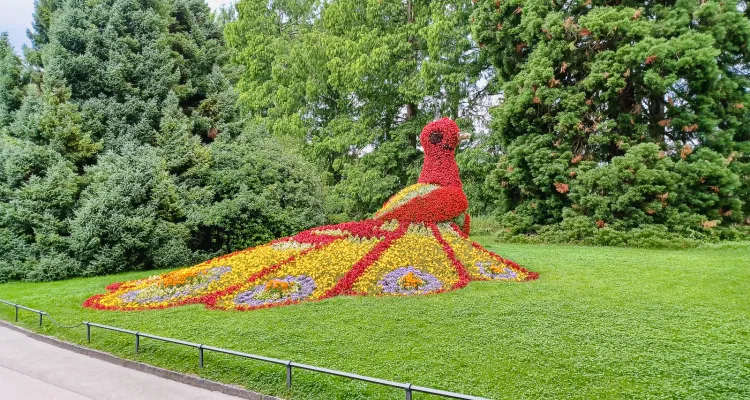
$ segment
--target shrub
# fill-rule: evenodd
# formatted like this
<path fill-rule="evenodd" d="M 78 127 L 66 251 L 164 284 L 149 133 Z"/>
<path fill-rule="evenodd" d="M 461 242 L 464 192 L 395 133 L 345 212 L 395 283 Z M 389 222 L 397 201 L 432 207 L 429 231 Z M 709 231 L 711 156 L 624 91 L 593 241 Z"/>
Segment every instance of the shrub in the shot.
<path fill-rule="evenodd" d="M 322 184 L 315 167 L 306 161 L 294 148 L 266 135 L 260 126 L 249 126 L 244 133 L 235 138 L 228 135 L 219 136 L 212 146 L 212 165 L 206 179 L 205 192 L 191 204 L 187 222 L 194 234 L 194 247 L 205 252 L 228 252 L 252 246 L 272 239 L 289 235 L 324 222 L 325 218 L 322 205 Z"/>
<path fill-rule="evenodd" d="M 87 170 L 87 178 L 90 182 L 89 186 L 82 192 L 80 205 L 71 224 L 71 251 L 83 265 L 83 275 L 94 275 L 157 267 L 162 268 L 182 265 L 194 259 L 192 253 L 188 247 L 189 229 L 179 225 L 184 218 L 183 205 L 171 176 L 167 173 L 165 163 L 151 146 L 130 144 L 123 147 L 120 153 L 109 152 L 101 157 L 97 165 Z"/>

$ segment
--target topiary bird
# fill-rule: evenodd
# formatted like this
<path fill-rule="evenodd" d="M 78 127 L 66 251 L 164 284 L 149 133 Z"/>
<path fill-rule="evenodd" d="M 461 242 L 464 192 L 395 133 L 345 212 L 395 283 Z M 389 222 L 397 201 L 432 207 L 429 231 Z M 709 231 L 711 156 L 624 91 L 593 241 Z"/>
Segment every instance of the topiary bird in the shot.
<path fill-rule="evenodd" d="M 84 302 L 85 307 L 110 310 L 138 310 L 162 308 L 202 302 L 209 308 L 245 310 L 294 304 L 342 295 L 412 295 L 438 293 L 463 287 L 472 280 L 526 281 L 538 278 L 538 274 L 527 270 L 468 239 L 470 219 L 467 213 L 468 201 L 463 191 L 455 156 L 459 141 L 469 136 L 460 132 L 455 122 L 446 117 L 427 125 L 419 136 L 424 152 L 424 164 L 418 182 L 393 195 L 371 219 L 318 227 L 262 245 L 212 259 L 198 265 L 138 280 L 114 283 L 106 287 L 107 293 L 94 295 Z"/>
<path fill-rule="evenodd" d="M 456 124 L 452 119 L 444 118 L 426 125 L 420 136 L 420 142 L 424 150 L 424 164 L 417 183 L 403 189 L 389 199 L 380 210 L 375 213 L 374 218 L 381 220 L 394 220 L 413 222 L 438 222 L 453 221 L 461 225 L 465 234 L 469 234 L 470 216 L 465 212 L 468 208 L 468 200 L 463 190 L 455 157 L 455 151 L 460 141 L 469 139 L 471 135 L 461 132 Z"/>

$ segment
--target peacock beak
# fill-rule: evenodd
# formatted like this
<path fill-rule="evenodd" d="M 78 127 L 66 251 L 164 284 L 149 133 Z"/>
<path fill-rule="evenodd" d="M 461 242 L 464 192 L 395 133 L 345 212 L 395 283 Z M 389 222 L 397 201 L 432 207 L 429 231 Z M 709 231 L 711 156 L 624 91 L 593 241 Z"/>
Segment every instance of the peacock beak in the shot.
<path fill-rule="evenodd" d="M 471 134 L 469 133 L 463 132 L 459 132 L 459 137 L 460 141 L 468 140 L 471 138 Z"/>

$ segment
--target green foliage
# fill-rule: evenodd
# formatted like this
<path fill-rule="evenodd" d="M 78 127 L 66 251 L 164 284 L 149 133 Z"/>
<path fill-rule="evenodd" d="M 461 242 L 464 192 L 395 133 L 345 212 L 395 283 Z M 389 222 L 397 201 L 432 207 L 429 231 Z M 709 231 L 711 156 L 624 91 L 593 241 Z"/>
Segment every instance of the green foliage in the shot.
<path fill-rule="evenodd" d="M 416 180 L 422 157 L 416 138 L 423 125 L 438 115 L 452 116 L 476 138 L 456 155 L 473 214 L 489 216 L 477 219 L 479 230 L 500 232 L 505 239 L 635 246 L 691 246 L 698 242 L 747 238 L 750 221 L 750 103 L 747 42 L 750 38 L 748 11 L 731 2 L 704 1 L 601 3 L 586 1 L 561 4 L 541 0 L 477 1 L 244 0 L 213 15 L 203 0 L 37 0 L 23 61 L 15 54 L 5 34 L 0 34 L 0 247 L 0 279 L 42 280 L 180 264 L 253 245 L 315 225 L 368 217 L 392 194 Z"/>
<path fill-rule="evenodd" d="M 325 217 L 321 203 L 322 195 L 322 185 L 316 169 L 301 157 L 293 148 L 267 136 L 264 130 L 251 125 L 244 133 L 235 138 L 225 135 L 220 136 L 212 146 L 212 165 L 205 178 L 206 190 L 202 197 L 196 198 L 188 214 L 188 224 L 195 233 L 196 248 L 205 251 L 226 253 L 242 249 L 295 233 L 304 229 L 324 223 Z"/>
<path fill-rule="evenodd" d="M 44 273 L 40 271 L 40 262 L 65 252 L 69 219 L 72 218 L 79 187 L 73 165 L 63 159 L 61 155 L 43 146 L 36 145 L 26 141 L 0 135 L 0 241 L 0 250 L 5 255 L 0 266 L 0 281 L 24 278 L 40 278 Z M 55 274 L 56 279 L 74 275 L 74 273 Z"/>
<path fill-rule="evenodd" d="M 502 234 L 503 240 L 512 240 L 510 236 L 531 233 L 539 234 L 535 239 L 520 237 L 520 241 L 533 240 L 555 243 L 570 242 L 601 245 L 624 245 L 638 247 L 675 247 L 696 246 L 700 240 L 708 241 L 742 237 L 731 225 L 739 221 L 734 212 L 740 213 L 743 202 L 735 195 L 740 183 L 738 177 L 725 167 L 727 161 L 716 152 L 703 148 L 683 160 L 675 162 L 667 156 L 653 143 L 635 145 L 622 156 L 614 157 L 610 163 L 596 165 L 591 162 L 581 162 L 577 169 L 577 177 L 568 195 L 572 205 L 563 209 L 561 222 L 537 226 L 534 219 L 537 210 L 520 208 L 502 215 L 501 222 L 505 230 Z"/>
<path fill-rule="evenodd" d="M 468 210 L 471 215 L 483 215 L 491 213 L 500 207 L 496 192 L 486 183 L 488 177 L 496 167 L 498 159 L 496 155 L 488 151 L 481 144 L 477 146 L 464 149 L 458 152 L 456 156 L 456 160 L 458 164 L 463 185 L 463 189 L 470 201 Z"/>
<path fill-rule="evenodd" d="M 602 226 L 611 226 L 616 229 L 632 229 L 642 225 L 655 224 L 668 226 L 671 230 L 687 225 L 697 229 L 700 222 L 700 210 L 694 210 L 695 215 L 685 214 L 690 211 L 685 202 L 691 194 L 676 190 L 682 178 L 675 168 L 675 164 L 669 157 L 661 156 L 658 146 L 650 143 L 635 146 L 623 156 L 613 158 L 611 163 L 600 166 L 590 166 L 588 161 L 581 166 L 576 184 L 572 189 L 569 197 L 573 201 L 572 210 L 595 221 L 601 221 Z"/>
<path fill-rule="evenodd" d="M 83 119 L 78 110 L 76 105 L 69 102 L 69 90 L 65 88 L 56 88 L 46 84 L 41 93 L 34 85 L 28 87 L 22 104 L 9 129 L 12 135 L 50 149 L 58 153 L 75 165 L 80 167 L 86 164 L 101 148 L 101 143 L 94 143 L 90 136 L 83 127 Z"/>
<path fill-rule="evenodd" d="M 503 216 L 515 233 L 540 233 L 540 226 L 558 224 L 567 218 L 564 210 L 579 207 L 578 212 L 622 230 L 645 224 L 657 224 L 679 233 L 696 230 L 700 221 L 714 221 L 718 224 L 741 221 L 748 213 L 748 183 L 750 100 L 748 73 L 750 21 L 733 2 L 704 1 L 606 3 L 594 0 L 560 4 L 546 1 L 485 1 L 479 2 L 473 13 L 473 38 L 481 43 L 503 80 L 504 103 L 492 110 L 492 140 L 503 153 L 489 184 L 497 190 L 507 210 L 519 214 Z M 669 201 L 655 198 L 668 193 Z M 651 143 L 651 147 L 638 147 L 643 143 Z"/>
<path fill-rule="evenodd" d="M 23 94 L 22 88 L 24 84 L 23 67 L 21 60 L 15 53 L 9 40 L 7 32 L 0 32 L 0 130 L 12 120 L 11 113 L 20 107 Z"/>
<path fill-rule="evenodd" d="M 71 223 L 70 250 L 84 265 L 83 275 L 91 275 L 149 268 L 182 266 L 193 260 L 188 245 L 189 231 L 181 222 L 184 218 L 184 206 L 178 195 L 177 188 L 162 159 L 158 156 L 157 151 L 149 146 L 128 145 L 123 147 L 121 154 L 109 152 L 102 156 L 97 164 L 87 170 L 88 186 L 83 190 L 79 206 Z"/>
<path fill-rule="evenodd" d="M 32 17 L 32 29 L 27 31 L 27 35 L 31 41 L 33 49 L 39 49 L 49 42 L 48 33 L 54 11 L 61 7 L 65 0 L 34 0 L 34 11 Z"/>
<path fill-rule="evenodd" d="M 226 52 L 220 27 L 203 0 L 133 0 L 81 1 L 38 0 L 33 23 L 32 48 L 26 49 L 26 66 L 13 52 L 4 34 L 0 41 L 0 250 L 6 255 L 0 263 L 0 280 L 49 280 L 122 271 L 181 266 L 220 251 L 227 252 L 298 231 L 322 222 L 321 185 L 314 167 L 299 157 L 297 147 L 284 145 L 241 119 L 236 106 L 237 98 L 229 78 L 237 72 L 225 66 Z"/>
<path fill-rule="evenodd" d="M 470 1 L 378 1 L 342 0 L 329 2 L 312 0 L 280 1 L 243 0 L 238 3 L 239 19 L 227 25 L 226 36 L 235 62 L 244 68 L 238 86 L 241 107 L 266 125 L 273 134 L 295 138 L 305 145 L 307 156 L 325 172 L 324 181 L 330 188 L 329 213 L 334 220 L 364 217 L 371 214 L 392 194 L 416 179 L 421 158 L 417 145 L 417 137 L 422 127 L 436 115 L 460 116 L 462 126 L 471 129 L 477 113 L 477 102 L 487 94 L 480 89 L 480 78 L 489 66 L 469 34 Z"/>
<path fill-rule="evenodd" d="M 221 75 L 220 68 L 224 55 L 222 34 L 205 3 L 200 0 L 114 0 L 103 2 L 66 1 L 54 12 L 47 32 L 48 42 L 40 51 L 46 81 L 50 78 L 64 82 L 71 90 L 72 100 L 80 105 L 86 121 L 86 128 L 96 140 L 103 138 L 106 148 L 113 148 L 133 140 L 154 146 L 160 123 L 161 109 L 170 92 L 176 94 L 180 106 L 192 122 L 192 133 L 207 141 L 216 136 L 225 116 L 215 106 L 227 85 L 216 85 L 216 75 Z"/>

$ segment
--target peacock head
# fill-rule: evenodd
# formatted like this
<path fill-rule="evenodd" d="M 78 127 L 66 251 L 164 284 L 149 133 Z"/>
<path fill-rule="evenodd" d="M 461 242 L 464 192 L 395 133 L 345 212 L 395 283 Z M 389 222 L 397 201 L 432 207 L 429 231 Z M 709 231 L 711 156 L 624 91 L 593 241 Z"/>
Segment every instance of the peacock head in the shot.
<path fill-rule="evenodd" d="M 426 125 L 420 135 L 420 142 L 426 155 L 454 155 L 459 142 L 470 138 L 470 134 L 461 132 L 460 131 L 455 121 L 449 118 L 445 117 L 444 118 L 434 121 Z"/>

